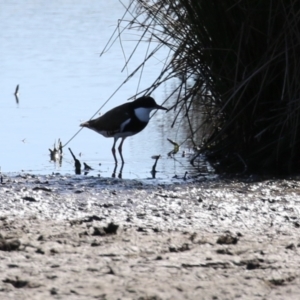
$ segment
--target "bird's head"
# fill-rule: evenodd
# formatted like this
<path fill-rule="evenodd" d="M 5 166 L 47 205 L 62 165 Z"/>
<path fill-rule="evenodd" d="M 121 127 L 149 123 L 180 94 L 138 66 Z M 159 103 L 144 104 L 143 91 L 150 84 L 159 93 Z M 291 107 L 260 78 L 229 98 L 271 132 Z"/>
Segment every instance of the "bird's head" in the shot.
<path fill-rule="evenodd" d="M 148 122 L 150 118 L 150 112 L 153 110 L 158 109 L 162 110 L 166 110 L 168 109 L 164 107 L 157 104 L 153 98 L 149 96 L 145 96 L 141 97 L 132 102 L 133 107 L 135 112 L 135 114 L 140 121 L 144 122 Z"/>

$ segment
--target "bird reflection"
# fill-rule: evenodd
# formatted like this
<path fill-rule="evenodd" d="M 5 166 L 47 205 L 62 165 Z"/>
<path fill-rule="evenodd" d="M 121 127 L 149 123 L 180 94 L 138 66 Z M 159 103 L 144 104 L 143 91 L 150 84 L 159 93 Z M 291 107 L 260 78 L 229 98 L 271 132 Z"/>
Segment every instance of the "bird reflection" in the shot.
<path fill-rule="evenodd" d="M 124 164 L 123 162 L 121 165 L 121 167 L 119 171 L 118 178 L 122 179 L 122 175 Z M 112 178 L 115 178 L 116 177 L 116 173 L 118 164 L 115 164 L 115 166 L 112 174 Z"/>
<path fill-rule="evenodd" d="M 157 163 L 158 161 L 161 157 L 161 155 L 155 155 L 150 158 L 155 159 L 155 161 L 150 172 L 152 176 L 153 180 L 154 179 L 156 178 L 156 174 L 158 171 L 156 169 Z M 121 179 L 122 179 L 123 174 L 122 176 L 124 165 L 124 163 L 122 163 L 117 177 Z M 115 164 L 113 172 L 111 176 L 113 177 L 111 178 L 116 178 L 117 171 L 118 165 L 119 164 Z"/>

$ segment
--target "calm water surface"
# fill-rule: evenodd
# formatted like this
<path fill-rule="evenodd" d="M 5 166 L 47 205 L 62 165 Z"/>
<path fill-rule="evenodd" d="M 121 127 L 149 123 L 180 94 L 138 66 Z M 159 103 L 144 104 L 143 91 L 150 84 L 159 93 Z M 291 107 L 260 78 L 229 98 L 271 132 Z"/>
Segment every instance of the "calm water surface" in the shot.
<path fill-rule="evenodd" d="M 103 56 L 99 57 L 99 53 L 103 50 L 124 12 L 124 8 L 119 1 L 89 0 L 85 1 L 73 0 L 34 1 L 0 0 L 0 117 L 1 121 L 0 136 L 1 141 L 0 164 L 2 172 L 29 172 L 37 174 L 48 174 L 54 172 L 65 174 L 74 173 L 74 162 L 67 148 L 70 147 L 81 162 L 85 162 L 95 169 L 90 175 L 110 176 L 115 166 L 111 151 L 113 139 L 107 139 L 87 129 L 83 129 L 64 149 L 64 155 L 61 166 L 49 160 L 49 149 L 59 137 L 65 144 L 78 129 L 81 122 L 89 119 L 126 79 L 128 72 L 132 72 L 143 60 L 147 45 L 142 45 L 133 58 L 125 71 L 121 72 L 125 62 L 119 41 L 115 43 Z M 176 160 L 167 157 L 167 153 L 173 149 L 167 138 L 182 142 L 186 135 L 180 131 L 180 124 L 171 129 L 173 114 L 158 111 L 143 132 L 125 140 L 122 152 L 126 162 L 123 171 L 123 178 L 148 178 L 153 164 L 152 155 L 161 154 L 162 158 L 157 165 L 157 178 L 169 178 L 176 174 L 182 176 L 186 170 L 191 170 L 188 158 L 181 157 L 181 152 L 176 156 Z M 101 113 L 123 103 L 137 92 L 149 86 L 162 68 L 169 49 L 163 49 L 145 68 L 140 85 L 139 74 L 123 86 L 115 96 L 106 104 Z M 127 58 L 136 44 L 137 36 L 132 32 L 123 36 L 122 44 Z M 152 95 L 160 105 L 169 91 L 166 86 Z M 17 83 L 20 87 L 18 104 L 13 94 Z M 182 150 L 188 145 L 183 143 Z"/>

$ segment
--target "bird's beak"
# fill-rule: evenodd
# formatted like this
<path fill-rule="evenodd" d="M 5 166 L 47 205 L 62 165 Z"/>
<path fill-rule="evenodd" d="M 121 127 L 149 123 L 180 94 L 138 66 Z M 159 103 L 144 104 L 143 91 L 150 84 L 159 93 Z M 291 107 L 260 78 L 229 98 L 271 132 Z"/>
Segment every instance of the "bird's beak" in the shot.
<path fill-rule="evenodd" d="M 156 105 L 155 109 L 168 110 L 168 109 L 162 106 L 158 105 Z"/>

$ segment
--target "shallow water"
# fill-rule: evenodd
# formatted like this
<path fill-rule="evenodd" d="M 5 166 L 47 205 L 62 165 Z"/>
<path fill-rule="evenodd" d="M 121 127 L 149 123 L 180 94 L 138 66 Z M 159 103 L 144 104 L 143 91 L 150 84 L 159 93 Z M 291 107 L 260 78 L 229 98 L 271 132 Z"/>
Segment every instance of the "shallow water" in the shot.
<path fill-rule="evenodd" d="M 1 172 L 22 172 L 42 174 L 61 173 L 74 173 L 74 162 L 67 148 L 70 147 L 79 160 L 88 164 L 95 169 L 90 174 L 110 177 L 114 169 L 114 162 L 111 152 L 113 140 L 105 138 L 87 129 L 83 129 L 64 149 L 64 156 L 61 164 L 50 162 L 49 150 L 60 137 L 64 145 L 76 132 L 81 122 L 89 119 L 115 91 L 132 71 L 141 63 L 145 55 L 147 44 L 141 46 L 132 59 L 127 69 L 121 72 L 125 62 L 118 40 L 102 57 L 98 56 L 107 43 L 124 11 L 124 7 L 117 1 L 72 1 L 15 1 L 0 0 L 0 51 L 1 55 L 0 66 L 0 117 L 1 121 L 0 136 L 1 141 L 0 164 Z M 180 124 L 171 129 L 173 114 L 158 111 L 145 130 L 136 136 L 128 138 L 124 143 L 123 152 L 126 163 L 123 169 L 123 178 L 151 178 L 150 171 L 153 164 L 152 155 L 162 154 L 157 166 L 157 178 L 169 178 L 175 175 L 183 176 L 186 171 L 194 172 L 189 163 L 190 157 L 181 157 L 182 151 L 189 146 L 186 142 L 173 160 L 166 155 L 174 147 L 167 141 L 168 137 L 182 144 L 186 135 Z M 149 86 L 162 68 L 168 49 L 163 49 L 146 66 L 139 84 L 139 74 L 123 86 L 101 111 L 103 113 L 115 106 L 126 102 L 131 96 Z M 123 36 L 122 43 L 127 59 L 136 43 L 138 36 L 131 33 Z M 171 87 L 165 86 L 152 95 L 161 105 Z M 18 104 L 13 94 L 17 84 L 20 84 Z"/>

